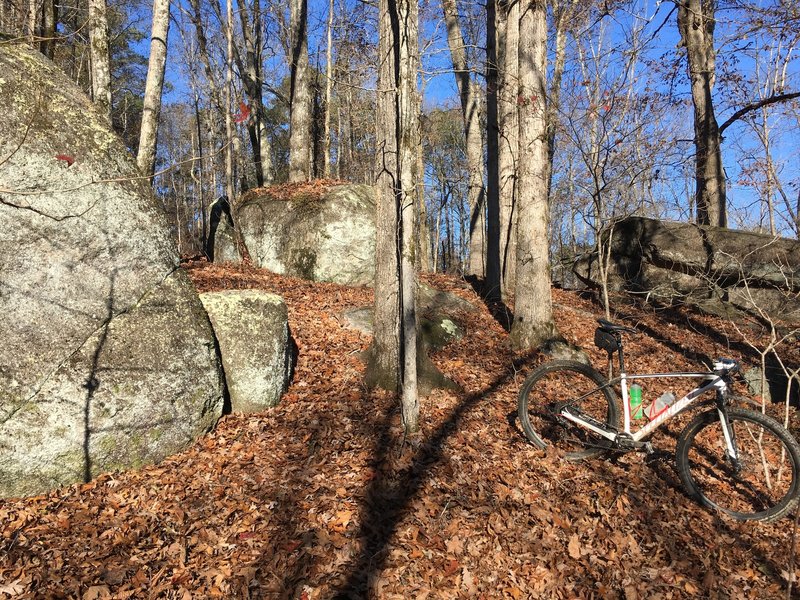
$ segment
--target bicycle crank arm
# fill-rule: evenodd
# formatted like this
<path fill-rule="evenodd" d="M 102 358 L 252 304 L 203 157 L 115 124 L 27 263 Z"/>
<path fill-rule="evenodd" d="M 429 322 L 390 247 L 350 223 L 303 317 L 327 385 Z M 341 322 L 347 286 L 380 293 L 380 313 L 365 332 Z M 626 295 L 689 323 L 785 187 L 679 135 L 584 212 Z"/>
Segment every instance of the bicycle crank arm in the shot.
<path fill-rule="evenodd" d="M 621 433 L 614 439 L 614 444 L 615 448 L 625 451 L 641 451 L 650 454 L 654 452 L 654 448 L 651 442 L 647 441 L 636 441 L 626 433 Z"/>

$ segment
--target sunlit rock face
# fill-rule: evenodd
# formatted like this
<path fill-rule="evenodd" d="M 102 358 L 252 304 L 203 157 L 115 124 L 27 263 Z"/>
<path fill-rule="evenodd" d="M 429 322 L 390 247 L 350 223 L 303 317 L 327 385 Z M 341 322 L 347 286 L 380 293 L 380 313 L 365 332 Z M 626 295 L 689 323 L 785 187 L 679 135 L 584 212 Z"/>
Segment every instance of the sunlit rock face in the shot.
<path fill-rule="evenodd" d="M 0 346 L 0 496 L 28 495 L 93 477 L 100 472 L 131 468 L 159 460 L 180 450 L 215 424 L 223 408 L 223 382 L 210 322 L 191 283 L 178 266 L 178 258 L 165 215 L 129 153 L 82 92 L 55 65 L 23 44 L 0 43 L 0 201 L 0 304 L 2 339 Z"/>
<path fill-rule="evenodd" d="M 287 307 L 280 296 L 257 290 L 225 290 L 201 294 L 201 300 L 208 313 L 218 340 L 233 413 L 245 413 L 258 412 L 277 405 L 287 386 L 291 370 L 292 350 L 289 332 Z"/>
<path fill-rule="evenodd" d="M 287 200 L 274 197 L 268 188 L 251 192 L 236 210 L 235 218 L 254 265 L 278 273 L 320 282 L 331 282 L 346 285 L 372 285 L 375 271 L 375 189 L 364 185 L 340 185 L 331 188 L 317 198 L 301 193 Z"/>

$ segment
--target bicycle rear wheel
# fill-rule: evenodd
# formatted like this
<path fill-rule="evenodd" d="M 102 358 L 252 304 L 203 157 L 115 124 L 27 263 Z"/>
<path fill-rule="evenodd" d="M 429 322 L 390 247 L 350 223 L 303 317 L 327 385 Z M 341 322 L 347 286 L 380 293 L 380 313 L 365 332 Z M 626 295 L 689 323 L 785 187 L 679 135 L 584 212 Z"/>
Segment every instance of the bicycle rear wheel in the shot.
<path fill-rule="evenodd" d="M 735 464 L 728 456 L 722 425 L 717 410 L 702 413 L 692 420 L 680 434 L 676 449 L 676 461 L 680 477 L 690 495 L 706 507 L 717 509 L 739 520 L 775 521 L 790 512 L 797 503 L 800 492 L 798 473 L 800 466 L 800 447 L 792 435 L 779 423 L 767 415 L 744 409 L 728 408 L 729 425 L 739 456 Z"/>
<path fill-rule="evenodd" d="M 572 361 L 552 361 L 542 365 L 532 372 L 521 388 L 518 400 L 518 416 L 523 430 L 528 440 L 541 449 L 554 447 L 570 460 L 581 460 L 599 455 L 611 447 L 611 441 L 594 432 L 579 426 L 556 414 L 554 407 L 555 403 L 566 401 L 573 410 L 614 428 L 618 427 L 619 417 L 615 393 L 603 376 L 588 365 Z"/>

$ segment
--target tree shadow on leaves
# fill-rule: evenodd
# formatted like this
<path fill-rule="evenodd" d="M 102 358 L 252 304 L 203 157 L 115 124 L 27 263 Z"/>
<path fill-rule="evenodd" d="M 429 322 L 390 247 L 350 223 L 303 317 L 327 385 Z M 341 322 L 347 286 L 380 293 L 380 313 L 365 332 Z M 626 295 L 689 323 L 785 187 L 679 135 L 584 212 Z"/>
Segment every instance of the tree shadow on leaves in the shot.
<path fill-rule="evenodd" d="M 480 297 L 494 319 L 506 332 L 510 332 L 514 319 L 513 311 L 500 299 L 496 291 L 488 290 L 486 288 L 485 280 L 473 275 L 468 275 L 463 278 Z"/>
<path fill-rule="evenodd" d="M 378 474 L 386 467 L 393 451 L 407 453 L 409 466 L 392 479 L 378 475 L 371 481 L 364 495 L 360 528 L 356 538 L 363 540 L 363 546 L 357 558 L 349 567 L 350 574 L 333 595 L 335 599 L 362 598 L 369 596 L 370 582 L 381 572 L 388 552 L 388 547 L 411 503 L 431 476 L 431 468 L 442 459 L 446 440 L 457 432 L 464 417 L 490 395 L 513 381 L 517 371 L 512 367 L 482 390 L 465 396 L 445 421 L 423 439 L 399 440 L 392 432 L 390 415 L 385 418 L 377 437 L 374 467 Z M 533 356 L 529 355 L 519 362 L 524 363 L 530 362 Z"/>

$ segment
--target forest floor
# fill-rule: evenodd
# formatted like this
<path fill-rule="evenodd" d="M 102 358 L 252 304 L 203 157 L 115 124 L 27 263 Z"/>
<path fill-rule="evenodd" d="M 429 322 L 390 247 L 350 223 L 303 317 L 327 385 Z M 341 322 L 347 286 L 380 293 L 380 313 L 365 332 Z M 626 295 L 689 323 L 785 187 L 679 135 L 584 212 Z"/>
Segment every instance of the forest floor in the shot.
<path fill-rule="evenodd" d="M 422 434 L 403 440 L 396 400 L 390 394 L 365 391 L 360 356 L 371 338 L 345 326 L 342 311 L 372 304 L 372 290 L 306 282 L 247 267 L 222 267 L 194 261 L 186 266 L 199 291 L 257 287 L 283 295 L 299 353 L 292 385 L 278 407 L 262 414 L 224 416 L 216 429 L 176 456 L 136 472 L 110 474 L 35 498 L 0 500 L 0 598 L 396 598 L 626 598 L 785 598 L 792 555 L 792 518 L 771 525 L 734 521 L 705 510 L 686 496 L 674 470 L 675 427 L 653 439 L 663 452 L 653 458 L 637 453 L 574 464 L 528 445 L 516 424 L 516 395 L 528 371 L 545 357 L 512 355 L 505 332 L 464 281 L 442 276 L 426 276 L 427 282 L 471 301 L 480 311 L 458 315 L 468 334 L 432 356 L 436 365 L 464 389 L 459 393 L 439 391 L 421 400 Z M 697 369 L 700 361 L 720 355 L 739 358 L 749 350 L 731 324 L 679 310 L 666 312 L 620 304 L 614 317 L 646 333 L 627 340 L 629 364 L 637 370 Z M 577 294 L 554 289 L 555 316 L 565 338 L 586 348 L 595 366 L 604 369 L 605 355 L 591 344 L 599 305 Z"/>

